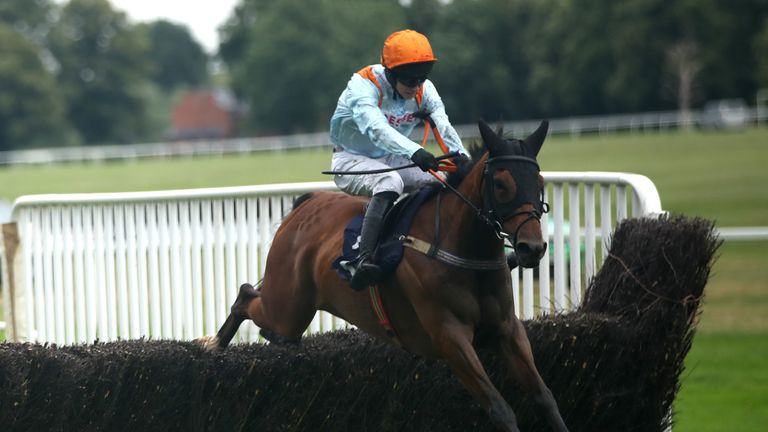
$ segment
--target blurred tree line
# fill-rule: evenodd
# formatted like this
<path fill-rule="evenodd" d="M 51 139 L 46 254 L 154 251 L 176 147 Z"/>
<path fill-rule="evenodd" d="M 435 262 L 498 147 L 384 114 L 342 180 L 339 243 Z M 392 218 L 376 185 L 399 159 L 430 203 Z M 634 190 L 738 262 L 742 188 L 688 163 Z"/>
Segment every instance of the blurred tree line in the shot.
<path fill-rule="evenodd" d="M 383 39 L 393 31 L 409 26 L 430 36 L 438 61 L 432 75 L 454 123 L 472 122 L 481 117 L 491 121 L 674 109 L 696 107 L 711 99 L 738 97 L 753 103 L 756 90 L 768 86 L 768 0 L 412 0 L 407 2 L 370 0 L 347 1 L 321 0 L 244 0 L 224 28 L 220 55 L 232 73 L 232 86 L 251 107 L 248 123 L 252 132 L 286 133 L 327 128 L 328 119 L 350 75 L 364 65 L 378 62 Z"/>
<path fill-rule="evenodd" d="M 123 12 L 115 10 L 107 0 L 72 0 L 60 6 L 51 0 L 1 0 L 0 5 L 0 150 L 48 146 L 128 143 L 162 138 L 167 127 L 174 91 L 185 86 L 202 86 L 208 82 L 208 56 L 186 27 L 163 21 L 141 24 L 130 23 Z"/>
<path fill-rule="evenodd" d="M 217 57 L 229 75 L 227 84 L 250 109 L 239 130 L 244 135 L 286 133 L 325 130 L 337 99 L 351 74 L 367 64 L 377 63 L 384 38 L 393 31 L 410 27 L 429 35 L 439 61 L 432 75 L 454 123 L 472 122 L 481 117 L 491 121 L 564 116 L 694 108 L 711 99 L 739 97 L 753 104 L 757 89 L 768 86 L 768 0 L 332 0 L 241 0 L 221 30 L 222 40 Z M 49 0 L 1 0 L 0 5 L 0 149 L 42 145 L 120 143 L 152 140 L 162 136 L 162 118 L 170 112 L 170 95 L 179 88 L 210 85 L 207 56 L 184 27 L 163 21 L 133 25 L 105 0 L 72 0 L 60 7 Z"/>

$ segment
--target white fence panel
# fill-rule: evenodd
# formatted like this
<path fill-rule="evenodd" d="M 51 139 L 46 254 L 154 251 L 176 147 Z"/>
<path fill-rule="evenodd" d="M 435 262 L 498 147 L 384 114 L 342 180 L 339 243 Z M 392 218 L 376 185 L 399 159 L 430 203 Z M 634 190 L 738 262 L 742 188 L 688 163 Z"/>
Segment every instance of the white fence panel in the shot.
<path fill-rule="evenodd" d="M 304 192 L 336 189 L 332 182 L 136 193 L 51 195 L 19 197 L 12 213 L 22 240 L 14 261 L 22 274 L 6 315 L 14 322 L 9 337 L 15 340 L 68 344 L 144 337 L 156 339 L 189 339 L 216 332 L 225 319 L 242 283 L 258 281 L 263 273 L 271 241 L 284 215 L 291 209 L 293 200 Z M 552 250 L 541 260 L 537 277 L 532 269 L 513 269 L 516 312 L 526 319 L 538 314 L 567 310 L 580 303 L 587 282 L 605 256 L 612 227 L 610 221 L 625 218 L 630 204 L 633 216 L 662 212 L 658 193 L 649 179 L 638 175 L 615 173 L 545 172 L 546 198 L 551 197 L 552 212 L 541 218 Z M 344 321 L 323 312 L 317 314 L 308 331 L 315 332 L 349 326 Z M 258 341 L 258 328 L 245 324 L 235 338 L 240 341 Z M 599 209 L 594 195 L 599 191 Z M 600 215 L 599 227 L 594 216 Z"/>

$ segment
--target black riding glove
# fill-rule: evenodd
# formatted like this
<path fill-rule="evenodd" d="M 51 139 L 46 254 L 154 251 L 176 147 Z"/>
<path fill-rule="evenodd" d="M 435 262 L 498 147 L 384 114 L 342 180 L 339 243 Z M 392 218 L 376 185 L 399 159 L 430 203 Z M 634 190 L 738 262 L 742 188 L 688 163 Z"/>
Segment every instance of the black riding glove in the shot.
<path fill-rule="evenodd" d="M 423 149 L 419 149 L 411 156 L 411 160 L 423 171 L 425 172 L 431 169 L 432 170 L 437 171 L 439 167 L 438 162 L 434 155 L 427 151 Z"/>

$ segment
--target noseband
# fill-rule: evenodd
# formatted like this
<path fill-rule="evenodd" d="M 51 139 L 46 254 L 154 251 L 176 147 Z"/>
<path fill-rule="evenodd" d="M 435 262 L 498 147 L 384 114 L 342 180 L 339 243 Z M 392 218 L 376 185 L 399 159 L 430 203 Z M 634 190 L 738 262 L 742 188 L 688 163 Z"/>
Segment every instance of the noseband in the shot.
<path fill-rule="evenodd" d="M 502 224 L 507 220 L 519 215 L 527 215 L 526 219 L 518 226 L 512 238 L 513 246 L 517 246 L 519 232 L 524 225 L 533 220 L 540 221 L 541 215 L 549 211 L 549 206 L 543 199 L 543 189 L 538 189 L 538 178 L 540 168 L 536 160 L 530 157 L 509 155 L 493 157 L 486 160 L 483 173 L 483 207 L 480 216 L 493 230 L 499 239 L 510 238 L 509 234 L 503 231 Z M 517 185 L 517 192 L 513 200 L 501 203 L 496 200 L 493 191 L 493 168 L 500 165 L 509 171 Z M 518 210 L 526 203 L 530 203 L 535 207 L 531 210 Z M 536 189 L 539 193 L 532 193 Z"/>

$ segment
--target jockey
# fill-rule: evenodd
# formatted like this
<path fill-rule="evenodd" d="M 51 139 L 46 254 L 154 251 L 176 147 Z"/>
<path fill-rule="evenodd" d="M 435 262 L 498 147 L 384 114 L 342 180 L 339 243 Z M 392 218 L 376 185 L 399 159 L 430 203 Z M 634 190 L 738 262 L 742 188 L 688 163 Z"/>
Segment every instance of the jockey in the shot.
<path fill-rule="evenodd" d="M 468 154 L 455 130 L 450 123 L 442 101 L 432 82 L 427 78 L 436 60 L 427 37 L 413 30 L 402 30 L 392 34 L 385 40 L 380 64 L 368 66 L 353 74 L 341 96 L 330 122 L 330 140 L 334 147 L 332 171 L 366 171 L 407 165 L 413 162 L 417 167 L 377 174 L 363 175 L 336 175 L 333 180 L 341 190 L 352 195 L 371 196 L 362 225 L 360 244 L 360 257 L 350 284 L 357 291 L 382 279 L 381 270 L 372 260 L 385 213 L 401 193 L 414 190 L 437 181 L 427 170 L 437 171 L 438 163 L 435 156 L 407 137 L 421 120 L 413 114 L 420 110 L 429 112 L 449 151 L 461 152 L 463 161 L 468 160 Z"/>

